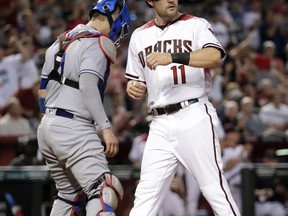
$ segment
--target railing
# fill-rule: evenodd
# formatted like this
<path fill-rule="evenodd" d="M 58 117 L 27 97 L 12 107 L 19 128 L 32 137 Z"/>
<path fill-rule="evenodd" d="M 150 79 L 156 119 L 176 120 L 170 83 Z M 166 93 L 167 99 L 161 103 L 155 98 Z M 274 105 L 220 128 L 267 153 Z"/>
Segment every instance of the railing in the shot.
<path fill-rule="evenodd" d="M 22 206 L 29 212 L 28 216 L 45 216 L 43 206 L 48 203 L 50 205 L 53 198 L 51 190 L 54 186 L 54 184 L 47 166 L 34 166 L 20 167 L 0 166 L 0 197 L 6 191 L 11 191 L 19 201 L 19 203 L 24 203 L 28 206 Z M 242 215 L 249 216 L 255 216 L 255 178 L 267 178 L 275 176 L 286 178 L 288 178 L 288 163 L 280 163 L 271 165 L 258 163 L 254 164 L 248 165 L 242 169 Z M 109 167 L 113 174 L 119 178 L 124 184 L 124 190 L 131 186 L 139 177 L 139 170 L 133 168 L 129 165 L 111 165 Z M 121 204 L 124 206 L 119 205 L 119 211 L 127 205 L 127 200 Z M 120 216 L 123 214 L 119 213 L 116 215 Z M 1 198 L 0 203 L 1 205 Z M 1 214 L 1 207 L 0 212 Z"/>
<path fill-rule="evenodd" d="M 6 202 L 4 196 L 7 192 L 13 196 L 17 204 L 21 205 L 24 215 L 35 216 L 48 216 L 50 211 L 52 202 L 57 192 L 55 188 L 54 183 L 47 166 L 24 166 L 18 167 L 4 166 L 0 166 L 0 215 L 10 215 L 10 206 Z M 125 200 L 123 199 L 119 204 L 117 210 L 117 216 L 123 216 L 125 211 L 132 205 L 133 195 L 129 191 L 139 177 L 139 170 L 133 168 L 129 165 L 111 165 L 109 167 L 113 174 L 121 180 L 125 193 Z"/>
<path fill-rule="evenodd" d="M 10 180 L 15 180 L 42 181 L 48 181 L 52 180 L 49 170 L 47 166 L 23 166 L 19 167 L 5 166 L 0 166 L 0 183 L 1 181 Z M 121 180 L 125 180 L 138 179 L 140 174 L 138 169 L 134 169 L 129 165 L 111 165 L 109 167 L 112 173 L 116 176 Z"/>

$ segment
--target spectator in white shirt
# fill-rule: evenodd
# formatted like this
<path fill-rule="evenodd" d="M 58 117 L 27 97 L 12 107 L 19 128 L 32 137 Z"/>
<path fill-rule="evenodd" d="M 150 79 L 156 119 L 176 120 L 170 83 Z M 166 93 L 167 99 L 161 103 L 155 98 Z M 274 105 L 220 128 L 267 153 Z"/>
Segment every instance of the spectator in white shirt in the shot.
<path fill-rule="evenodd" d="M 13 97 L 8 100 L 7 106 L 5 108 L 5 112 L 6 114 L 1 117 L 0 120 L 0 136 L 17 136 L 28 135 L 32 133 L 32 130 L 29 124 L 29 122 L 26 118 L 22 117 L 22 109 L 19 100 Z"/>
<path fill-rule="evenodd" d="M 270 134 L 278 135 L 280 137 L 285 136 L 285 131 L 287 131 L 288 129 L 288 105 L 285 104 L 281 102 L 282 97 L 280 93 L 276 90 L 270 93 L 270 102 L 262 107 L 261 108 L 259 114 L 259 116 L 266 128 L 266 130 L 268 130 Z"/>
<path fill-rule="evenodd" d="M 3 108 L 11 96 L 20 88 L 28 88 L 32 87 L 33 83 L 40 78 L 39 72 L 35 62 L 32 58 L 33 50 L 33 46 L 32 42 L 30 38 L 26 38 L 20 41 L 17 37 L 12 36 L 10 39 L 10 43 L 18 49 L 19 53 L 10 55 L 3 58 L 0 62 L 0 109 Z"/>

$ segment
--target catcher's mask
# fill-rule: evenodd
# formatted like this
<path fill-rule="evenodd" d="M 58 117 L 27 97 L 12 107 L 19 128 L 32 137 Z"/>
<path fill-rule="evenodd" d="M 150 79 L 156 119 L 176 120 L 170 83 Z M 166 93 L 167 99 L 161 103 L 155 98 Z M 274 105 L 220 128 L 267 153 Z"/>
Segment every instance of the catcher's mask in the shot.
<path fill-rule="evenodd" d="M 153 7 L 149 4 L 147 0 L 146 0 L 146 3 L 150 9 L 151 8 Z M 182 0 L 178 0 L 178 4 L 181 4 L 182 2 Z"/>
<path fill-rule="evenodd" d="M 98 2 L 93 5 L 89 13 L 91 19 L 93 13 L 97 11 L 106 16 L 107 16 L 110 26 L 110 30 L 109 37 L 114 43 L 116 47 L 117 48 L 118 48 L 123 40 L 127 37 L 130 26 L 131 21 L 130 16 L 130 14 L 126 3 L 125 0 L 99 0 Z M 118 15 L 114 21 L 113 22 L 112 13 L 118 8 L 116 7 L 120 7 L 120 11 Z"/>

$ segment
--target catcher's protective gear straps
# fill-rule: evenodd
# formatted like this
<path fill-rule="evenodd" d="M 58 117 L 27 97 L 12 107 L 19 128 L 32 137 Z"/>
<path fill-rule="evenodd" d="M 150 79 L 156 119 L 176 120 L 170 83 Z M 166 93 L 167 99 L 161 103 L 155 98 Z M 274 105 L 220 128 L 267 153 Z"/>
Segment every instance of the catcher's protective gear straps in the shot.
<path fill-rule="evenodd" d="M 57 195 L 55 198 L 67 203 L 67 204 L 72 205 L 73 212 L 72 212 L 71 216 L 86 216 L 86 206 L 88 199 L 87 201 L 87 196 L 84 194 L 80 194 L 75 197 L 74 201 L 71 201 L 63 198 Z"/>
<path fill-rule="evenodd" d="M 67 78 L 59 74 L 58 71 L 59 68 L 64 54 L 69 45 L 74 41 L 80 38 L 87 38 L 94 37 L 98 37 L 103 34 L 94 34 L 88 31 L 84 31 L 77 34 L 71 37 L 67 37 L 66 34 L 67 36 L 68 31 L 67 31 L 58 36 L 59 48 L 59 50 L 56 56 L 54 63 L 54 67 L 53 69 L 48 76 L 48 80 L 54 80 L 60 83 L 60 84 L 64 84 L 71 87 L 78 89 L 79 89 L 79 83 L 73 80 Z"/>

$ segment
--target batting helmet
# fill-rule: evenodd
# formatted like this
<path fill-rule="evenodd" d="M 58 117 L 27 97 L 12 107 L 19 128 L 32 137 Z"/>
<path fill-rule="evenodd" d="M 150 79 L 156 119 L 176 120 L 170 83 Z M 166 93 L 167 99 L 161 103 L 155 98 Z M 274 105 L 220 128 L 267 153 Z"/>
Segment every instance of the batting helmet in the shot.
<path fill-rule="evenodd" d="M 130 16 L 130 14 L 126 3 L 125 0 L 99 0 L 98 2 L 93 5 L 89 13 L 91 19 L 93 13 L 97 11 L 98 12 L 106 16 L 107 16 L 108 20 L 110 24 L 110 31 L 109 36 L 111 40 L 115 43 L 116 47 L 120 45 L 121 41 L 126 37 L 127 37 L 131 21 Z M 116 7 L 120 7 L 120 11 L 118 15 L 114 21 L 113 22 L 112 13 L 118 8 Z"/>
<path fill-rule="evenodd" d="M 149 8 L 153 8 L 152 7 L 147 1 L 148 0 L 146 0 L 146 4 L 147 4 Z M 178 4 L 181 4 L 182 2 L 182 0 L 178 0 Z"/>

